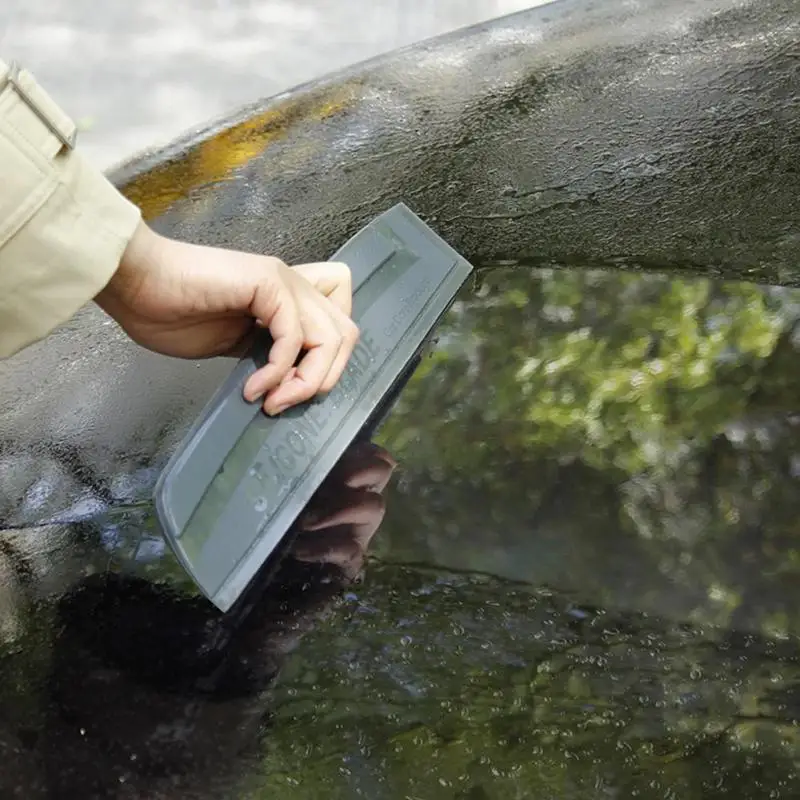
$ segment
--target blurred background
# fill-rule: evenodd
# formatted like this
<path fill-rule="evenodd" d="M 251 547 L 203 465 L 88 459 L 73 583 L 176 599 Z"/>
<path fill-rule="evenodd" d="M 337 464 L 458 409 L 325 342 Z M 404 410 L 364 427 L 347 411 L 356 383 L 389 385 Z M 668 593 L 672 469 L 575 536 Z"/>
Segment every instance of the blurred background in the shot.
<path fill-rule="evenodd" d="M 169 0 L 140 0 L 136 2 L 81 0 L 4 0 L 0 6 L 0 57 L 17 59 L 30 69 L 71 115 L 81 124 L 83 149 L 104 169 L 140 150 L 166 142 L 181 133 L 245 103 L 289 89 L 331 71 L 413 42 L 523 9 L 544 4 L 545 0 Z"/>

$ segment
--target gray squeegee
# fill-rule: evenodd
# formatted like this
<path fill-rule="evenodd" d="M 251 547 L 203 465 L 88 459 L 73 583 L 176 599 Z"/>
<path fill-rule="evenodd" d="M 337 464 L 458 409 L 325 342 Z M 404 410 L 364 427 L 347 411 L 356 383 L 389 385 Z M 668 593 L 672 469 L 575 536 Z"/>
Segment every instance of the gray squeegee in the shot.
<path fill-rule="evenodd" d="M 154 492 L 159 525 L 177 557 L 202 592 L 222 611 L 230 609 L 280 542 L 321 483 L 365 425 L 371 421 L 392 388 L 417 355 L 470 273 L 472 266 L 401 203 L 365 226 L 331 258 L 349 265 L 353 282 L 353 318 L 360 327 L 361 337 L 337 386 L 329 393 L 271 418 L 262 413 L 259 403 L 247 403 L 241 395 L 245 381 L 265 361 L 270 341 L 265 337 L 240 362 L 206 406 L 162 472 Z"/>

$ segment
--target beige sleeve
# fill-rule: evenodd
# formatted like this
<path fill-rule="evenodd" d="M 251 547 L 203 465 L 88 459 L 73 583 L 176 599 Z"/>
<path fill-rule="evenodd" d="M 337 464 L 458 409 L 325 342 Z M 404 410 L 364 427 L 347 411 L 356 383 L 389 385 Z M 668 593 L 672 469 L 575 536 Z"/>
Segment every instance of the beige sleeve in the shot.
<path fill-rule="evenodd" d="M 75 125 L 26 71 L 14 71 L 0 60 L 0 358 L 6 357 L 42 338 L 73 315 L 106 285 L 119 264 L 120 258 L 140 220 L 140 210 L 120 194 L 98 169 L 93 168 L 74 147 Z"/>

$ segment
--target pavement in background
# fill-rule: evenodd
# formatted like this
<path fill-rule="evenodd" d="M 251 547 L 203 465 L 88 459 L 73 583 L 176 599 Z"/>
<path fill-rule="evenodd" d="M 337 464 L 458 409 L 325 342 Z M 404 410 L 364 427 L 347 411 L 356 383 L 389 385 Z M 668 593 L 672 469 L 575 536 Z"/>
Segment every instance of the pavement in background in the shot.
<path fill-rule="evenodd" d="M 545 0 L 143 0 L 135 2 L 84 0 L 3 0 L 0 9 L 0 56 L 21 61 L 82 126 L 81 147 L 104 169 L 144 148 L 161 144 L 190 129 L 253 100 L 269 96 L 339 68 L 410 43 L 488 19 L 543 4 Z"/>

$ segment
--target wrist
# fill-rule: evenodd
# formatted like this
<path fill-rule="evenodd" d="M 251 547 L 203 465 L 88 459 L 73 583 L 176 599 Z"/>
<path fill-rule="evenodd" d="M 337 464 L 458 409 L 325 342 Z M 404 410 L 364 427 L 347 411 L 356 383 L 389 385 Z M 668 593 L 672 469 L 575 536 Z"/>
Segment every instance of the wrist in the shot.
<path fill-rule="evenodd" d="M 156 265 L 161 244 L 161 238 L 141 219 L 123 252 L 117 268 L 104 288 L 95 296 L 94 301 L 108 314 L 115 317 L 121 306 L 130 304 L 130 299 L 136 296 L 145 277 Z"/>

